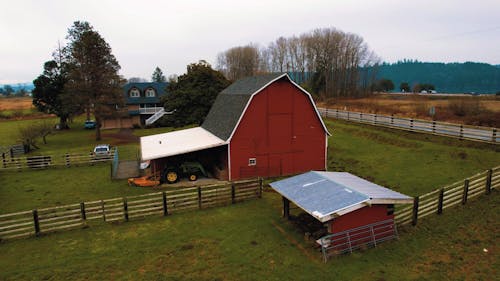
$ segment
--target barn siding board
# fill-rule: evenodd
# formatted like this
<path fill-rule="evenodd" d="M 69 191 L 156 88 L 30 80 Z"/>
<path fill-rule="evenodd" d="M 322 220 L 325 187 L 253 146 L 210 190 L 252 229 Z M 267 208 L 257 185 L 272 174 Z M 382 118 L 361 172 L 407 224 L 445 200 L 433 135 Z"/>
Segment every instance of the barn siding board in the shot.
<path fill-rule="evenodd" d="M 287 80 L 278 80 L 267 87 L 253 97 L 238 126 L 231 140 L 230 152 L 231 158 L 231 180 L 252 176 L 271 176 L 288 175 L 311 170 L 325 170 L 325 161 L 326 133 L 307 95 Z M 248 166 L 248 158 L 256 158 L 258 164 L 254 167 Z"/>

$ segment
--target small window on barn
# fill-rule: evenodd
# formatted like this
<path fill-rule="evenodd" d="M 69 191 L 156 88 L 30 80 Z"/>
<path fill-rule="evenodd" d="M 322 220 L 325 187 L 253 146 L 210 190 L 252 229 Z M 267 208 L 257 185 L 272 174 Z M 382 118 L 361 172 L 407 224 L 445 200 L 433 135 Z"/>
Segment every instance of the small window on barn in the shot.
<path fill-rule="evenodd" d="M 393 204 L 389 204 L 388 206 L 387 204 L 387 215 L 393 215 L 394 213 L 394 206 Z"/>
<path fill-rule="evenodd" d="M 135 88 L 132 88 L 129 92 L 130 97 L 131 97 L 135 98 L 140 97 L 140 93 L 139 89 Z"/>
<path fill-rule="evenodd" d="M 248 165 L 249 166 L 256 166 L 256 158 L 249 158 Z"/>
<path fill-rule="evenodd" d="M 154 97 L 156 96 L 156 92 L 155 89 L 151 88 L 148 88 L 145 93 L 146 95 L 146 97 Z"/>

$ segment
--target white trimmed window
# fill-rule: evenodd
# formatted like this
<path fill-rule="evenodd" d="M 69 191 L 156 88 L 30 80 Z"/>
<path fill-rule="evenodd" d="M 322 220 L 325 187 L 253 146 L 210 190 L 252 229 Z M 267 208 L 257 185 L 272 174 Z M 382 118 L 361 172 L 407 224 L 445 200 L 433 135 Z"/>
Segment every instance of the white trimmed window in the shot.
<path fill-rule="evenodd" d="M 248 165 L 249 166 L 256 166 L 256 158 L 249 158 Z"/>
<path fill-rule="evenodd" d="M 129 92 L 130 97 L 136 98 L 140 97 L 140 91 L 136 88 L 132 88 Z"/>
<path fill-rule="evenodd" d="M 155 97 L 156 95 L 156 91 L 152 88 L 148 88 L 145 93 L 145 96 L 148 97 Z"/>

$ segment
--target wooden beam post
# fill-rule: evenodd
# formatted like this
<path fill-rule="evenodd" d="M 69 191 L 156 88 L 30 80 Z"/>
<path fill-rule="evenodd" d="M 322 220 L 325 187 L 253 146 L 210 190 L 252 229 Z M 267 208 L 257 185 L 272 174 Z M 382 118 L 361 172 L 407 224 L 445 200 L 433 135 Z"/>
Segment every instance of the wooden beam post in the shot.
<path fill-rule="evenodd" d="M 486 187 L 486 194 L 488 194 L 488 196 L 491 192 L 492 174 L 492 169 L 489 169 L 487 174 Z"/>
<path fill-rule="evenodd" d="M 3 168 L 6 168 L 6 158 L 5 153 L 2 153 L 2 158 Z"/>
<path fill-rule="evenodd" d="M 168 212 L 167 199 L 165 191 L 162 192 L 163 206 L 163 215 L 166 216 L 168 215 Z"/>
<path fill-rule="evenodd" d="M 290 213 L 290 203 L 288 199 L 284 197 L 282 197 L 283 203 L 283 217 L 287 219 L 289 219 Z"/>
<path fill-rule="evenodd" d="M 200 210 L 202 207 L 202 200 L 201 187 L 199 187 L 197 188 L 198 198 L 198 206 Z"/>
<path fill-rule="evenodd" d="M 86 220 L 85 204 L 84 202 L 81 202 L 80 205 L 81 216 L 82 220 Z"/>
<path fill-rule="evenodd" d="M 394 123 L 394 114 L 391 114 L 391 125 L 395 124 Z"/>
<path fill-rule="evenodd" d="M 69 153 L 66 153 L 65 156 L 65 163 L 66 167 L 70 167 L 70 158 Z"/>
<path fill-rule="evenodd" d="M 127 198 L 125 198 L 127 197 L 123 198 L 124 216 L 125 221 L 129 221 L 128 206 Z"/>
<path fill-rule="evenodd" d="M 463 194 L 462 199 L 462 205 L 466 204 L 467 200 L 469 185 L 469 181 L 467 178 L 464 182 Z"/>
<path fill-rule="evenodd" d="M 262 198 L 263 186 L 263 178 L 259 178 L 259 189 L 258 198 Z"/>
<path fill-rule="evenodd" d="M 463 126 L 461 123 L 460 128 L 459 139 L 463 139 Z"/>
<path fill-rule="evenodd" d="M 444 193 L 444 188 L 441 188 L 440 190 L 438 202 L 438 207 L 437 214 L 442 214 L 443 210 Z"/>
<path fill-rule="evenodd" d="M 412 221 L 412 225 L 415 226 L 417 224 L 418 216 L 419 201 L 419 197 L 417 195 L 414 199 L 413 210 Z"/>
<path fill-rule="evenodd" d="M 412 117 L 410 120 L 410 129 L 413 130 L 413 123 L 414 121 Z"/>
<path fill-rule="evenodd" d="M 492 141 L 495 142 L 496 142 L 496 134 L 497 132 L 495 128 L 492 130 Z"/>
<path fill-rule="evenodd" d="M 234 204 L 235 202 L 235 184 L 233 183 L 231 183 L 231 203 Z"/>
<path fill-rule="evenodd" d="M 432 133 L 435 133 L 436 127 L 436 123 L 434 120 L 432 123 Z"/>
<path fill-rule="evenodd" d="M 37 209 L 35 209 L 32 211 L 34 223 L 35 235 L 38 236 L 40 235 L 40 229 L 38 213 Z"/>

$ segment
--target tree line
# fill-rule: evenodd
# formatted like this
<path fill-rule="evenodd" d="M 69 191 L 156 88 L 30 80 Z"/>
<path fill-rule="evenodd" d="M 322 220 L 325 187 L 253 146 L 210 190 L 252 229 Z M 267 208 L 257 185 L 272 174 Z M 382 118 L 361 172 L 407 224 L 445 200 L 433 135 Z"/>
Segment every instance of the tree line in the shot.
<path fill-rule="evenodd" d="M 365 95 L 371 91 L 371 87 L 376 78 L 376 72 L 369 70 L 378 64 L 379 58 L 368 46 L 361 36 L 351 33 L 347 33 L 334 28 L 321 28 L 297 36 L 285 37 L 280 37 L 264 47 L 255 44 L 233 47 L 218 54 L 216 60 L 216 68 L 222 72 L 228 79 L 233 81 L 246 76 L 270 72 L 287 72 L 292 75 L 293 79 L 301 84 L 309 90 L 323 98 L 346 96 L 358 96 Z"/>
<path fill-rule="evenodd" d="M 392 64 L 384 63 L 377 67 L 376 72 L 378 78 L 383 78 L 392 80 L 396 86 L 404 82 L 408 83 L 411 89 L 417 91 L 419 87 L 422 90 L 428 90 L 430 85 L 434 86 L 435 90 L 439 92 L 454 93 L 468 93 L 472 92 L 481 93 L 496 93 L 500 91 L 500 68 L 489 64 L 483 63 L 468 62 L 464 63 L 437 63 L 421 62 L 413 60 L 403 60 Z"/>

